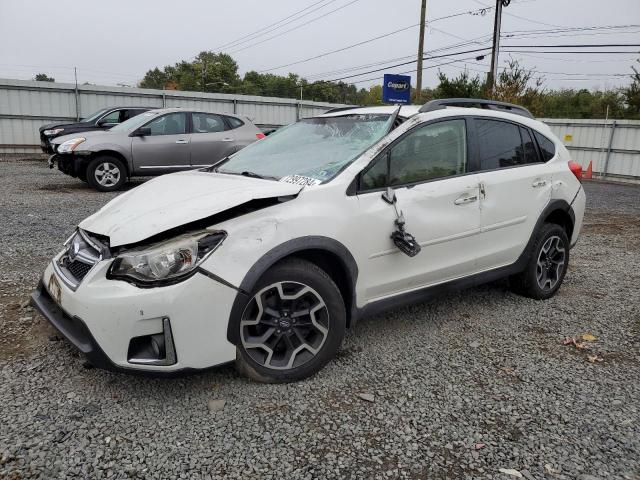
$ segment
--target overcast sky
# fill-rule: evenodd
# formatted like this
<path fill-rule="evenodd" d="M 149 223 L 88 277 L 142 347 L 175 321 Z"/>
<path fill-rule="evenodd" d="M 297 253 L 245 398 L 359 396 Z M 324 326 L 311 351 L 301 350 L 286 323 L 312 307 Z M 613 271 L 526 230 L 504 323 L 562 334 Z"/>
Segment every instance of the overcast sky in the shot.
<path fill-rule="evenodd" d="M 0 0 L 0 78 L 31 79 L 37 72 L 44 72 L 62 82 L 73 82 L 73 67 L 77 66 L 79 83 L 135 85 L 148 69 L 191 58 L 202 50 L 214 50 L 304 9 L 301 13 L 232 48 L 222 49 L 236 58 L 241 74 L 249 70 L 262 71 L 325 53 L 419 23 L 420 0 L 273 0 L 269 2 L 254 0 L 215 1 L 211 0 L 117 0 L 101 1 L 79 0 Z M 557 33 L 525 33 L 529 37 L 503 38 L 502 45 L 640 43 L 640 26 L 618 29 L 582 31 L 562 31 L 566 27 L 595 27 L 640 24 L 640 0 L 514 0 L 504 10 L 502 35 L 529 30 L 553 30 Z M 637 52 L 625 54 L 501 53 L 500 65 L 511 55 L 544 74 L 546 87 L 611 88 L 627 84 L 640 47 L 611 49 Z M 383 67 L 378 65 L 348 71 L 344 69 L 396 59 L 392 64 L 412 60 L 403 58 L 417 53 L 418 26 L 414 26 L 396 34 L 322 58 L 271 71 L 282 74 L 292 71 L 312 80 L 325 79 L 330 80 Z M 491 34 L 493 26 L 493 11 L 479 12 L 483 5 L 494 4 L 493 0 L 427 0 L 427 21 L 431 21 L 425 36 L 425 53 Z M 478 52 L 425 62 L 426 66 L 458 59 L 465 60 L 439 67 L 448 74 L 457 75 L 466 66 L 472 74 L 487 70 L 490 56 L 478 61 L 472 58 Z M 413 69 L 412 80 L 415 84 L 415 63 L 346 79 L 360 87 L 381 83 L 382 72 L 399 73 Z M 437 67 L 425 70 L 425 86 L 436 86 Z M 482 48 L 491 43 L 474 43 L 432 55 Z M 464 14 L 445 19 L 438 18 L 471 11 L 476 14 Z"/>

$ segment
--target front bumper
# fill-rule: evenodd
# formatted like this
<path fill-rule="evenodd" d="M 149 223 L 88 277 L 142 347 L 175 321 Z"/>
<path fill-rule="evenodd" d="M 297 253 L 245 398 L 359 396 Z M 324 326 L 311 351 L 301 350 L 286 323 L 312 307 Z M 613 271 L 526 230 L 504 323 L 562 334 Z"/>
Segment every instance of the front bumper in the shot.
<path fill-rule="evenodd" d="M 106 272 L 111 262 L 107 259 L 95 265 L 82 281 L 75 291 L 68 287 L 49 264 L 37 289 L 32 296 L 32 302 L 54 327 L 88 358 L 91 363 L 97 367 L 114 371 L 131 371 L 164 374 L 204 369 L 227 363 L 235 359 L 235 346 L 227 340 L 227 328 L 230 311 L 237 291 L 199 273 L 180 283 L 164 287 L 141 289 L 126 282 L 106 279 Z M 132 363 L 130 356 L 130 346 L 132 339 L 147 335 L 154 335 L 163 331 L 163 324 L 169 318 L 176 359 L 172 365 L 159 365 Z M 57 289 L 54 299 L 47 286 L 52 284 L 52 276 Z"/>

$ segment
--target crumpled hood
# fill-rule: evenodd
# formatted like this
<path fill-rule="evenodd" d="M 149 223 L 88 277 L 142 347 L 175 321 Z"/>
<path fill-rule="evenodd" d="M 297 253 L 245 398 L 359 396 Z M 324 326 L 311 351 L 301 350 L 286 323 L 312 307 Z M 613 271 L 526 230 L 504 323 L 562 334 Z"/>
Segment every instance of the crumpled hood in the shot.
<path fill-rule="evenodd" d="M 89 232 L 110 237 L 110 246 L 114 247 L 139 242 L 164 231 L 199 220 L 224 211 L 252 200 L 294 195 L 300 192 L 301 186 L 283 182 L 251 178 L 237 175 L 228 175 L 196 171 L 188 171 L 157 177 L 115 198 L 95 213 L 81 222 L 79 227 Z"/>

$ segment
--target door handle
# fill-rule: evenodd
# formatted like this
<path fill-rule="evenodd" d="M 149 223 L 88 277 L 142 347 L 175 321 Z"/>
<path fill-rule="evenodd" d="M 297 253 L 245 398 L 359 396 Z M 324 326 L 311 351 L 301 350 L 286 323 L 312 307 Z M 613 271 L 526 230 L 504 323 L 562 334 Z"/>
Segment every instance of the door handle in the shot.
<path fill-rule="evenodd" d="M 546 180 L 538 179 L 532 183 L 532 187 L 537 188 L 545 186 L 547 184 Z"/>
<path fill-rule="evenodd" d="M 474 195 L 464 194 L 456 199 L 454 202 L 455 205 L 462 205 L 472 203 L 477 201 L 478 199 L 478 195 Z"/>
<path fill-rule="evenodd" d="M 177 144 L 187 144 L 189 141 L 186 139 L 179 139 L 174 142 Z"/>
<path fill-rule="evenodd" d="M 227 142 L 235 141 L 233 137 L 226 137 L 222 139 L 222 141 Z"/>

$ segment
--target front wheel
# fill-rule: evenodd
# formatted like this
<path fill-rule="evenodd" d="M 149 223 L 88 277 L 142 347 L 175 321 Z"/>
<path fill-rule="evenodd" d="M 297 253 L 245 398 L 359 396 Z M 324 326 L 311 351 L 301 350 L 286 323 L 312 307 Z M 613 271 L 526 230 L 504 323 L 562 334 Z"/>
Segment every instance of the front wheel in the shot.
<path fill-rule="evenodd" d="M 526 268 L 520 273 L 511 277 L 510 282 L 511 288 L 517 293 L 535 299 L 547 299 L 553 296 L 560 287 L 566 273 L 569 261 L 569 242 L 565 229 L 556 224 L 544 224 L 538 233 L 534 242 Z"/>
<path fill-rule="evenodd" d="M 90 161 L 86 169 L 86 180 L 89 185 L 95 189 L 100 191 L 107 192 L 119 190 L 126 182 L 126 167 L 120 159 L 111 156 L 101 155 Z"/>
<path fill-rule="evenodd" d="M 238 325 L 240 336 L 240 342 L 237 347 L 236 365 L 239 372 L 259 382 L 276 383 L 298 381 L 313 375 L 334 357 L 344 337 L 346 321 L 346 311 L 339 289 L 326 272 L 314 264 L 300 259 L 291 259 L 275 265 L 259 280 L 251 293 Z"/>

